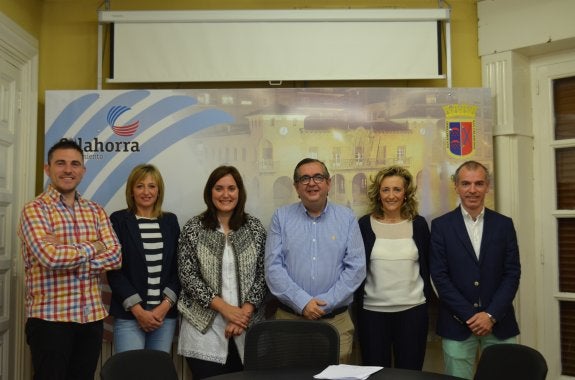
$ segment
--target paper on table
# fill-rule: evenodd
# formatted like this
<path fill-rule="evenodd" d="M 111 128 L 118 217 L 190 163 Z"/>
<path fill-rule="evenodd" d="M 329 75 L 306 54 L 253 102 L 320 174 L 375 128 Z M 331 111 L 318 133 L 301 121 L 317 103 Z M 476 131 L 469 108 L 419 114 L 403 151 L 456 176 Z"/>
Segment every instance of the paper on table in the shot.
<path fill-rule="evenodd" d="M 324 370 L 320 373 L 314 376 L 315 379 L 347 380 L 363 380 L 367 379 L 370 375 L 382 369 L 384 367 L 376 366 L 362 366 L 339 364 L 341 365 L 330 365 Z"/>

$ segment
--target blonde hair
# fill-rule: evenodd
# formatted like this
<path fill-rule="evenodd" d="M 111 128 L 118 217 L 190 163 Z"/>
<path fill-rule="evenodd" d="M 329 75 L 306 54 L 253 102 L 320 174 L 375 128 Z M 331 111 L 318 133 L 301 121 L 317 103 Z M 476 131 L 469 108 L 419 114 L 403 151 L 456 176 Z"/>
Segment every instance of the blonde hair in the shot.
<path fill-rule="evenodd" d="M 125 192 L 127 206 L 129 211 L 135 214 L 137 211 L 137 207 L 133 195 L 133 188 L 135 184 L 149 175 L 157 185 L 158 192 L 156 201 L 152 210 L 152 217 L 160 217 L 162 214 L 162 207 L 164 195 L 164 183 L 160 172 L 154 165 L 148 164 L 140 164 L 133 168 L 127 180 Z"/>
<path fill-rule="evenodd" d="M 380 189 L 381 184 L 385 178 L 395 176 L 402 177 L 404 184 L 405 198 L 400 211 L 402 218 L 413 220 L 418 214 L 418 203 L 415 197 L 417 189 L 416 185 L 410 172 L 406 169 L 400 166 L 390 166 L 379 171 L 374 178 L 371 178 L 371 183 L 368 189 L 368 196 L 370 203 L 370 210 L 373 215 L 377 217 L 384 217 L 384 211 L 381 200 Z"/>

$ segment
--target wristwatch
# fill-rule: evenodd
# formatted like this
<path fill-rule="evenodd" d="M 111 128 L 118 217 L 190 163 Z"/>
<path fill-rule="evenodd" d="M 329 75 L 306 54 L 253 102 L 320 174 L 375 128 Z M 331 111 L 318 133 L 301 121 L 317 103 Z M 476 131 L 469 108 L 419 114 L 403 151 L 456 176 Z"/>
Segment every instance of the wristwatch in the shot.
<path fill-rule="evenodd" d="M 491 314 L 487 313 L 486 313 L 493 324 L 497 323 L 496 322 L 496 320 Z"/>

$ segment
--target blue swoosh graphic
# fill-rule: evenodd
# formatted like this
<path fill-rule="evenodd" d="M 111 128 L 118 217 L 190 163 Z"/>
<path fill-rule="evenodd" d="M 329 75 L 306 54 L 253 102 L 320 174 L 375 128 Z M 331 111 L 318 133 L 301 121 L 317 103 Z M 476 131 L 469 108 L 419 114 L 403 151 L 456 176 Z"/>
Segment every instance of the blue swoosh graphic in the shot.
<path fill-rule="evenodd" d="M 108 138 L 100 137 L 101 132 L 110 127 L 108 120 L 110 111 L 115 112 L 114 120 L 130 108 L 151 95 L 151 91 L 145 90 L 135 90 L 120 93 L 98 109 L 80 129 L 75 135 L 70 135 L 70 130 L 81 116 L 101 97 L 99 93 L 92 93 L 82 96 L 70 102 L 56 118 L 46 133 L 46 146 L 49 147 L 63 137 L 77 138 L 81 137 L 90 141 L 96 136 L 101 143 L 122 141 L 129 143 L 164 119 L 175 113 L 197 104 L 197 98 L 187 95 L 173 95 L 162 98 L 143 109 L 126 123 L 140 121 L 141 126 L 136 133 L 128 139 L 111 133 Z M 233 122 L 233 118 L 230 114 L 214 108 L 200 111 L 184 118 L 161 130 L 146 142 L 140 144 L 140 151 L 136 154 L 128 154 L 112 171 L 105 182 L 101 184 L 90 198 L 103 205 L 107 204 L 117 191 L 124 183 L 133 167 L 137 164 L 149 161 L 171 145 L 200 130 L 214 125 Z M 102 160 L 86 160 L 86 166 L 87 172 L 77 189 L 82 195 L 114 156 L 112 152 L 112 156 Z M 45 186 L 49 182 L 49 178 L 45 179 Z M 116 181 L 119 177 L 123 180 Z"/>
<path fill-rule="evenodd" d="M 95 93 L 82 96 L 76 100 L 70 102 L 49 127 L 46 133 L 46 146 L 51 146 L 64 137 L 75 137 L 73 136 L 68 136 L 69 130 L 79 117 L 96 101 L 100 98 L 100 94 Z M 105 121 L 108 110 L 110 104 L 120 104 L 128 106 L 132 106 L 150 95 L 150 91 L 138 90 L 137 91 L 123 92 L 109 102 L 96 112 L 84 126 L 79 131 L 77 135 L 82 136 L 90 133 L 94 128 L 102 130 L 108 127 Z M 96 135 L 96 133 L 91 134 Z"/>
<path fill-rule="evenodd" d="M 110 126 L 114 126 L 117 119 L 120 116 L 124 113 L 130 110 L 131 108 L 124 106 L 113 106 L 109 112 L 108 113 L 107 117 L 107 121 Z"/>
<path fill-rule="evenodd" d="M 171 115 L 176 112 L 197 104 L 197 100 L 190 96 L 169 96 L 160 100 L 144 109 L 127 122 L 128 125 L 137 120 L 140 120 L 140 127 L 136 133 L 127 140 L 136 140 L 143 133 L 154 126 L 157 122 Z M 88 160 L 85 165 L 89 173 L 99 173 L 107 164 L 109 160 Z M 112 134 L 108 139 L 98 141 L 107 142 L 127 141 L 126 137 L 122 137 Z M 98 133 L 85 131 L 77 136 L 97 136 Z M 88 184 L 80 185 L 77 189 L 82 192 L 86 189 Z M 107 124 L 105 128 L 110 128 Z M 89 154 L 91 152 L 85 152 Z M 107 105 L 106 108 L 107 115 Z"/>
<path fill-rule="evenodd" d="M 45 136 L 46 147 L 50 147 L 60 140 L 61 138 L 66 137 L 66 132 L 70 129 L 72 125 L 85 111 L 89 107 L 100 98 L 100 95 L 96 93 L 92 93 L 80 97 L 70 102 L 55 119 L 53 123 L 46 129 Z M 47 149 L 44 156 L 47 157 Z"/>
<path fill-rule="evenodd" d="M 149 162 L 164 150 L 175 143 L 196 132 L 214 125 L 225 123 L 230 123 L 234 121 L 233 117 L 229 114 L 223 111 L 216 109 L 208 109 L 182 119 L 166 128 L 146 142 L 140 145 L 141 152 L 137 154 L 129 154 L 108 176 L 109 180 L 102 183 L 97 189 L 91 199 L 102 205 L 106 205 L 116 193 L 124 184 L 134 166 L 141 163 Z"/>
<path fill-rule="evenodd" d="M 100 120 L 106 120 L 106 116 L 109 104 L 121 103 L 122 104 L 133 105 L 150 95 L 150 91 L 138 90 L 137 91 L 123 92 L 109 102 L 94 114 L 86 124 L 80 128 L 77 134 L 71 136 L 69 131 L 81 115 L 84 114 L 89 107 L 100 98 L 100 93 L 92 93 L 81 96 L 77 99 L 70 102 L 55 119 L 46 131 L 45 139 L 46 155 L 45 161 L 47 158 L 47 149 L 64 137 L 71 138 L 88 135 L 93 128 L 100 128 L 99 131 L 108 127 L 106 123 Z M 44 182 L 44 188 L 50 180 L 47 177 Z M 90 133 L 94 136 L 98 133 Z M 86 166 L 89 166 L 89 161 Z"/>

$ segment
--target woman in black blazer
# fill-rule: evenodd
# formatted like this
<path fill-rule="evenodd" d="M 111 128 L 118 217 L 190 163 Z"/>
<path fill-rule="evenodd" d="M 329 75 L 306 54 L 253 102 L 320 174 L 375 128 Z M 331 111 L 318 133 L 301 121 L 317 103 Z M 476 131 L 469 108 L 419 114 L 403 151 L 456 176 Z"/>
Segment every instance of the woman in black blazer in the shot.
<path fill-rule="evenodd" d="M 174 306 L 178 298 L 180 287 L 177 271 L 177 246 L 180 230 L 177 218 L 173 213 L 165 212 L 161 210 L 164 194 L 164 185 L 162 177 L 157 168 L 147 163 L 135 167 L 128 178 L 126 186 L 126 200 L 128 208 L 114 212 L 110 217 L 114 229 L 122 246 L 122 269 L 114 271 L 108 271 L 107 276 L 112 292 L 110 314 L 115 318 L 114 327 L 114 344 L 115 352 L 146 348 L 170 352 L 177 319 L 177 310 Z"/>

